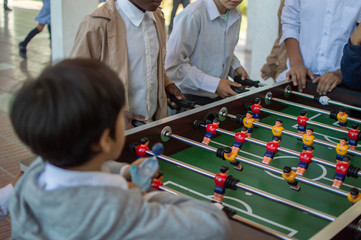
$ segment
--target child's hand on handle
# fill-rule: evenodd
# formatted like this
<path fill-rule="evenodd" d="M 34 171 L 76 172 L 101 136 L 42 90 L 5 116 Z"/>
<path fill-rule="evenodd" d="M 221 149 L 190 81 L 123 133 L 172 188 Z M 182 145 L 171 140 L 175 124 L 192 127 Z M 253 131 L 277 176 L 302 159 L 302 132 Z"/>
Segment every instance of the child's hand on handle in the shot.
<path fill-rule="evenodd" d="M 163 146 L 161 143 L 157 143 L 152 147 L 152 151 L 154 155 L 154 156 L 146 158 L 137 166 L 138 165 L 131 165 L 129 171 L 131 176 L 132 182 L 138 186 L 140 188 L 145 191 L 148 191 L 150 187 L 152 179 L 157 173 L 159 169 L 159 164 L 156 156 L 160 155 L 163 151 Z"/>

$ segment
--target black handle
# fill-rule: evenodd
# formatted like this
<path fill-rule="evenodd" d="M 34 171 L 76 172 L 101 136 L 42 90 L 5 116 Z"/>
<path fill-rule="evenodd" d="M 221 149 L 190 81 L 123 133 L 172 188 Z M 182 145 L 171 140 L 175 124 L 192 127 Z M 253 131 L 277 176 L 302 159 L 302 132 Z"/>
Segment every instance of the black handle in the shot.
<path fill-rule="evenodd" d="M 175 103 L 180 107 L 187 108 L 191 108 L 191 109 L 195 108 L 196 102 L 194 101 L 192 101 L 185 99 L 180 100 L 175 97 L 174 95 L 170 95 L 170 100 Z"/>
<path fill-rule="evenodd" d="M 257 88 L 260 86 L 260 81 L 257 81 L 249 79 L 242 80 L 242 77 L 240 76 L 235 76 L 234 79 L 234 81 L 243 85 L 244 86 L 253 86 Z"/>

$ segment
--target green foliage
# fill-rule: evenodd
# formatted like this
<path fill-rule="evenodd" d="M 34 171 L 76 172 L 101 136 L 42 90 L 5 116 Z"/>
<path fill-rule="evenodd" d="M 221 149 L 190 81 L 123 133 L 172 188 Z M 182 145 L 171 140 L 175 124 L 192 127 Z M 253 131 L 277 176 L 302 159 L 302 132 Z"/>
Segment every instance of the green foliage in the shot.
<path fill-rule="evenodd" d="M 239 6 L 238 4 L 238 9 L 240 10 L 243 16 L 247 16 L 247 10 L 248 4 L 248 0 L 243 0 L 241 4 Z"/>

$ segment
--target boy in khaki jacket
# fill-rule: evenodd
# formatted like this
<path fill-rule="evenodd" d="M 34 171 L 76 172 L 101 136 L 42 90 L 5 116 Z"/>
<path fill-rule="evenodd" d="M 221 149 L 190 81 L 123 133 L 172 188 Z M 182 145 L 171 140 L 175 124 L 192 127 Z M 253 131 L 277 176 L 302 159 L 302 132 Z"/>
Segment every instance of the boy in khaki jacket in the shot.
<path fill-rule="evenodd" d="M 146 119 L 155 120 L 163 118 L 167 116 L 167 97 L 173 95 L 180 99 L 185 98 L 180 91 L 167 76 L 164 69 L 164 62 L 166 46 L 166 33 L 163 14 L 159 8 L 161 2 L 152 0 L 137 0 L 133 1 L 125 0 L 121 1 L 109 0 L 106 3 L 89 15 L 85 17 L 79 27 L 78 31 L 71 54 L 72 57 L 85 57 L 100 60 L 117 72 L 126 89 L 126 110 L 132 113 L 144 116 Z"/>

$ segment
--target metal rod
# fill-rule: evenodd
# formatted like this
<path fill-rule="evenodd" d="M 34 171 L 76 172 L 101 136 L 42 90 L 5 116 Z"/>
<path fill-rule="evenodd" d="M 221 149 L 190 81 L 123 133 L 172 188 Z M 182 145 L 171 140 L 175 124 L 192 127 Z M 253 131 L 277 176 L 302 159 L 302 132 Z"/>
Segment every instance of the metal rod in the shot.
<path fill-rule="evenodd" d="M 346 134 L 348 133 L 348 131 L 325 124 L 317 122 L 310 120 L 309 121 L 308 119 L 307 124 L 312 125 L 318 126 L 324 128 Z M 264 112 L 280 116 L 297 121 L 297 117 L 283 113 L 269 109 L 265 108 L 264 108 L 259 109 L 263 112 Z"/>
<path fill-rule="evenodd" d="M 347 104 L 338 101 L 332 100 L 330 99 L 326 96 L 328 99 L 326 104 L 321 103 L 323 102 L 317 101 L 323 105 L 327 105 L 330 104 L 334 105 L 351 109 L 358 111 L 361 111 L 361 108 L 357 107 Z M 291 88 L 287 88 L 287 86 L 285 90 L 285 95 L 288 94 L 292 94 L 306 98 L 308 98 L 314 100 L 315 98 L 315 96 L 308 94 L 295 91 L 291 90 Z"/>
<path fill-rule="evenodd" d="M 336 164 L 322 159 L 313 157 L 311 160 L 316 163 L 318 163 L 329 167 L 336 168 Z M 299 157 L 300 153 L 286 148 L 280 147 L 279 146 L 278 151 L 281 152 L 286 153 L 293 156 Z M 248 142 L 254 143 L 261 146 L 266 146 L 267 143 L 250 137 L 246 137 L 245 140 Z M 235 135 L 235 133 L 230 131 L 225 130 L 220 128 L 219 127 L 216 131 L 221 133 L 227 135 L 234 137 Z M 361 176 L 361 169 L 358 173 L 358 176 Z"/>
<path fill-rule="evenodd" d="M 310 185 L 329 191 L 335 193 L 344 197 L 348 197 L 348 192 L 338 189 L 336 189 L 327 185 L 312 180 L 301 176 L 296 176 L 296 178 L 295 179 Z M 282 175 L 282 170 L 275 168 L 271 166 L 262 164 L 252 160 L 238 156 L 235 158 L 241 162 L 247 163 L 253 166 L 254 166 L 273 172 L 277 174 Z M 255 138 L 246 137 L 245 140 L 251 142 L 255 143 L 262 146 L 266 146 L 267 143 L 254 139 Z M 278 150 L 292 155 L 299 156 L 300 153 L 295 152 L 288 149 L 279 147 Z M 235 136 L 235 133 L 222 129 L 218 128 L 216 131 L 233 137 Z M 324 160 L 318 159 L 315 160 L 321 164 L 327 165 L 335 168 L 336 164 L 331 163 Z M 206 127 L 203 123 L 199 125 L 205 128 Z M 357 173 L 361 175 L 361 172 Z M 311 159 L 314 160 L 314 158 Z M 201 144 L 204 145 L 206 144 Z"/>
<path fill-rule="evenodd" d="M 237 221 L 257 229 L 261 231 L 284 240 L 291 240 L 295 238 L 289 237 L 289 236 L 285 234 L 274 230 L 247 219 L 239 216 L 237 215 L 235 215 L 231 217 L 232 220 Z M 163 191 L 168 192 L 175 195 L 183 195 L 183 194 L 165 186 L 160 186 L 159 189 Z"/>
<path fill-rule="evenodd" d="M 305 105 L 299 104 L 285 100 L 279 98 L 273 97 L 269 97 L 268 100 L 273 100 L 273 101 L 297 107 L 314 111 L 320 113 L 322 113 L 326 115 L 330 115 L 330 111 L 328 111 L 321 109 L 312 107 Z M 347 119 L 353 122 L 357 123 L 361 123 L 361 120 L 355 118 L 349 117 L 347 117 Z"/>
<path fill-rule="evenodd" d="M 328 142 L 316 139 L 314 139 L 313 142 L 318 144 L 322 145 L 336 149 L 336 145 L 333 144 Z M 254 121 L 252 125 L 257 126 L 272 130 L 272 126 L 259 122 Z M 297 138 L 302 139 L 302 136 L 299 135 L 293 132 L 287 130 L 283 130 L 282 133 L 286 135 L 292 136 Z M 359 151 L 348 149 L 347 152 L 358 156 L 361 156 L 361 152 Z M 228 117 L 235 120 L 237 117 L 237 116 L 227 113 L 228 114 L 223 114 L 224 117 Z"/>
<path fill-rule="evenodd" d="M 334 221 L 335 217 L 331 215 L 327 214 L 297 203 L 288 200 L 260 190 L 241 183 L 237 183 L 236 187 L 253 193 L 280 203 L 300 210 L 311 214 L 329 221 Z M 170 132 L 166 132 L 167 137 L 170 137 L 179 140 L 188 144 L 196 146 L 201 147 L 201 145 L 206 146 L 201 148 L 203 148 L 213 152 L 217 152 L 217 149 L 213 147 L 188 139 L 178 135 L 176 135 Z M 274 170 L 278 171 L 278 169 L 268 166 L 259 163 L 249 159 L 246 159 L 238 156 L 235 158 L 239 161 L 242 161 L 251 165 L 258 166 L 264 169 L 274 171 Z M 204 170 L 192 166 L 188 164 L 183 163 L 179 162 L 182 163 L 178 166 L 187 166 L 187 169 L 203 174 L 210 177 L 214 178 L 215 175 Z M 172 163 L 177 164 L 178 161 L 170 158 L 163 155 L 159 155 L 158 158 L 159 158 Z M 147 153 L 151 155 L 151 151 L 148 150 Z M 194 170 L 191 169 L 194 168 Z"/>

